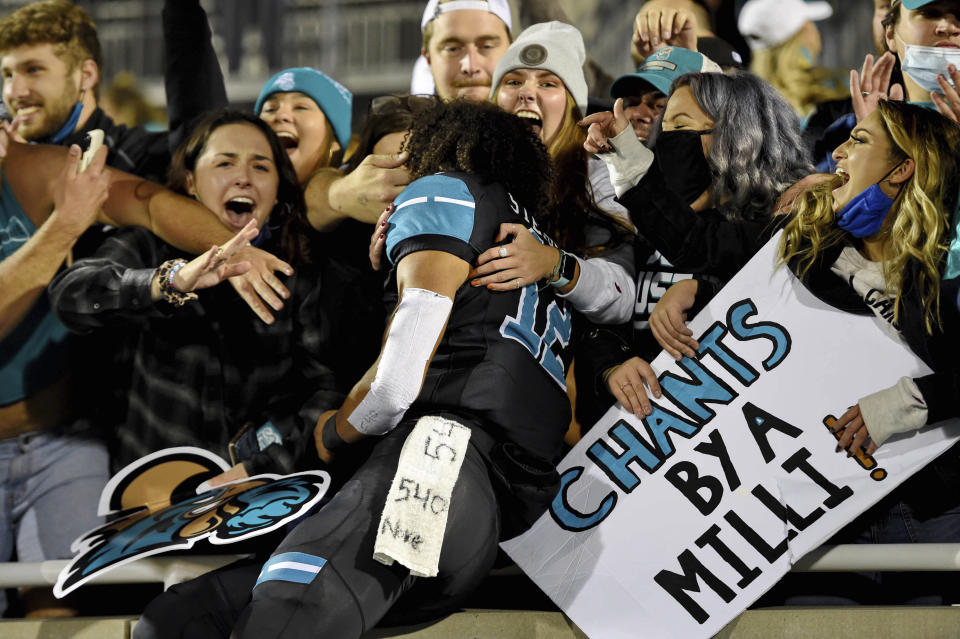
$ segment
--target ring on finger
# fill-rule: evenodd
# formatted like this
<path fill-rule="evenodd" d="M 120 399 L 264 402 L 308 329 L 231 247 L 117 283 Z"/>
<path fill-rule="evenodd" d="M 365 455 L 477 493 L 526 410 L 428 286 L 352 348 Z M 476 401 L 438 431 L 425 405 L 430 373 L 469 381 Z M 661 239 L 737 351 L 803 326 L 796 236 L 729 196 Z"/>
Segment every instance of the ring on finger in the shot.
<path fill-rule="evenodd" d="M 518 278 L 514 280 L 515 282 L 515 288 L 519 290 L 521 287 L 521 283 L 519 278 Z"/>
<path fill-rule="evenodd" d="M 217 261 L 221 261 L 225 258 L 221 257 L 223 256 L 223 249 L 222 247 L 218 247 L 216 251 L 214 256 Z"/>
<path fill-rule="evenodd" d="M 501 246 L 498 251 L 499 255 L 500 258 L 504 258 L 507 257 L 507 251 L 506 247 L 502 246 Z"/>
<path fill-rule="evenodd" d="M 862 97 L 869 97 L 871 94 L 871 92 L 865 91 L 861 91 Z"/>

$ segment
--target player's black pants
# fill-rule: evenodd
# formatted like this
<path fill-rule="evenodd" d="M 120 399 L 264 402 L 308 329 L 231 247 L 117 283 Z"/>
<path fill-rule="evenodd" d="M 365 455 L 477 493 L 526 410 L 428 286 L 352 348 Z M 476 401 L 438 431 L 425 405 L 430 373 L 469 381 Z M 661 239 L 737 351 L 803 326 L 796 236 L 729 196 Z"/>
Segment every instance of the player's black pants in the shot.
<path fill-rule="evenodd" d="M 358 637 L 375 626 L 392 607 L 391 621 L 411 623 L 455 609 L 488 573 L 496 557 L 499 526 L 498 507 L 485 464 L 472 439 L 451 499 L 437 578 L 414 578 L 399 564 L 388 567 L 372 559 L 376 531 L 403 442 L 413 426 L 404 423 L 377 443 L 369 459 L 321 511 L 300 523 L 279 546 L 272 557 L 287 554 L 297 567 L 321 565 L 318 572 L 295 569 L 285 574 L 291 579 L 269 579 L 254 587 L 261 569 L 260 562 L 231 566 L 171 588 L 148 606 L 135 628 L 134 639 L 162 639 L 227 637 L 232 627 L 235 638 Z"/>

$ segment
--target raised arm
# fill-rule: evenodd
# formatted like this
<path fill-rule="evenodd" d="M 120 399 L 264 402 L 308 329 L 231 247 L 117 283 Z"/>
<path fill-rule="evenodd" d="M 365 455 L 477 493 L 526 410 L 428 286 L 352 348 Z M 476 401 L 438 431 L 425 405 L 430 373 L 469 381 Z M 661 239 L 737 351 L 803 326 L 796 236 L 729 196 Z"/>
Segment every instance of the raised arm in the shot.
<path fill-rule="evenodd" d="M 350 392 L 342 407 L 332 417 L 327 414 L 321 417 L 315 430 L 315 439 L 320 458 L 327 462 L 331 457 L 332 447 L 357 441 L 367 436 L 383 434 L 393 429 L 419 394 L 427 368 L 443 335 L 456 292 L 466 280 L 470 267 L 466 261 L 446 252 L 427 250 L 408 254 L 397 265 L 397 278 L 400 300 L 390 321 L 380 355 L 375 363 Z"/>
<path fill-rule="evenodd" d="M 197 298 L 195 291 L 217 285 L 228 277 L 244 272 L 250 265 L 244 262 L 227 263 L 228 259 L 244 244 L 257 236 L 256 224 L 252 221 L 219 249 L 208 251 L 172 270 L 161 269 L 164 258 L 170 258 L 169 249 L 153 235 L 141 228 L 128 228 L 113 235 L 100 246 L 93 257 L 82 259 L 56 276 L 49 286 L 50 303 L 63 324 L 76 333 L 112 325 L 122 325 L 173 312 L 178 307 Z M 161 282 L 162 273 L 167 273 L 172 286 L 165 287 Z"/>
<path fill-rule="evenodd" d="M 727 280 L 741 269 L 786 220 L 786 216 L 747 221 L 743 220 L 731 221 L 715 210 L 695 212 L 678 196 L 665 187 L 654 162 L 652 169 L 637 186 L 624 193 L 619 199 L 628 210 L 638 232 L 678 270 L 693 273 L 709 273 Z"/>
<path fill-rule="evenodd" d="M 52 196 L 54 206 L 52 212 L 32 236 L 11 255 L 0 262 L 0 341 L 10 334 L 20 323 L 34 305 L 66 258 L 77 239 L 90 226 L 107 195 L 108 177 L 104 170 L 107 148 L 100 149 L 86 173 L 77 173 L 81 154 L 79 147 L 73 146 L 69 151 Z M 5 135 L 0 131 L 0 151 L 5 150 Z"/>
<path fill-rule="evenodd" d="M 381 155 L 373 154 L 366 157 L 355 170 L 346 175 L 333 168 L 320 169 L 310 179 L 305 188 L 305 197 L 308 209 L 308 219 L 312 227 L 321 231 L 330 229 L 344 219 L 350 218 L 371 224 L 375 223 L 386 206 L 395 199 L 410 181 L 409 172 L 403 165 L 407 158 L 406 152 L 396 155 Z"/>
<path fill-rule="evenodd" d="M 697 37 L 712 36 L 710 16 L 705 8 L 692 0 L 647 0 L 637 14 L 634 24 L 634 32 L 631 43 L 631 56 L 635 65 L 639 65 L 650 53 L 663 45 L 681 46 L 695 51 Z"/>
<path fill-rule="evenodd" d="M 222 224 L 210 210 L 195 200 L 175 193 L 159 185 L 108 167 L 105 171 L 110 181 L 109 195 L 95 221 L 116 226 L 140 226 L 149 230 L 168 243 L 188 253 L 202 254 L 214 246 L 222 246 L 235 235 Z M 54 205 L 53 196 L 67 153 L 66 149 L 54 146 L 11 143 L 7 155 L 7 172 L 15 183 L 15 192 L 24 194 L 20 203 L 33 219 L 45 220 Z M 266 322 L 273 322 L 268 306 L 279 310 L 289 293 L 274 273 L 278 271 L 289 275 L 294 271 L 287 263 L 264 251 L 248 246 L 237 252 L 234 260 L 251 262 L 251 268 L 245 275 L 231 278 L 230 282 L 255 313 Z"/>
<path fill-rule="evenodd" d="M 228 104 L 224 80 L 211 40 L 211 32 L 206 15 L 198 0 L 165 0 L 162 12 L 162 19 L 164 50 L 164 78 L 170 126 L 168 137 L 168 146 L 171 156 L 188 134 L 191 122 L 205 112 Z"/>

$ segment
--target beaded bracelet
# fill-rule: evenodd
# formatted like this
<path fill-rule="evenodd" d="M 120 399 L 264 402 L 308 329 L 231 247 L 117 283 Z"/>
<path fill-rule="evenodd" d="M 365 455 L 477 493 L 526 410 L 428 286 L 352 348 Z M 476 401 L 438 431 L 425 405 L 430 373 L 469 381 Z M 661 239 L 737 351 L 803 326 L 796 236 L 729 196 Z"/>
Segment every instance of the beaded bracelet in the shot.
<path fill-rule="evenodd" d="M 175 275 L 181 268 L 187 264 L 187 261 L 183 259 L 176 259 L 164 262 L 158 269 L 158 281 L 161 294 L 164 300 L 171 304 L 178 306 L 183 306 L 186 302 L 198 299 L 198 296 L 194 293 L 185 293 L 178 290 L 175 286 L 173 282 Z"/>
<path fill-rule="evenodd" d="M 179 259 L 175 260 L 173 264 L 169 271 L 167 278 L 167 283 L 170 288 L 179 291 L 176 287 L 175 282 L 175 277 L 178 271 L 188 263 L 183 259 Z"/>

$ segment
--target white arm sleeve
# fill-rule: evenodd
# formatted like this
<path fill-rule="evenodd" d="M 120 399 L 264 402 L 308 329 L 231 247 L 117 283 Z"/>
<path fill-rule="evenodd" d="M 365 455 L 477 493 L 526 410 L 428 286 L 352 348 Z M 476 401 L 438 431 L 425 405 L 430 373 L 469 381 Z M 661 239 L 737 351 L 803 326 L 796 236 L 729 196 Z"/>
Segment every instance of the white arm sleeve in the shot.
<path fill-rule="evenodd" d="M 429 290 L 408 287 L 403 293 L 390 324 L 374 380 L 368 393 L 346 419 L 359 432 L 366 435 L 382 435 L 395 428 L 420 392 L 428 363 L 438 340 L 442 334 L 453 304 L 450 298 Z"/>
<path fill-rule="evenodd" d="M 619 220 L 628 228 L 633 229 L 634 225 L 630 219 L 628 210 L 615 200 L 617 195 L 612 183 L 608 166 L 596 155 L 591 155 L 588 160 L 588 176 L 595 203 L 599 208 L 610 216 Z"/>
<path fill-rule="evenodd" d="M 892 435 L 919 429 L 926 425 L 928 411 L 921 392 L 912 379 L 908 377 L 902 377 L 894 386 L 874 393 L 859 400 L 860 412 L 872 440 L 879 447 Z"/>
<path fill-rule="evenodd" d="M 637 184 L 648 171 L 654 160 L 654 153 L 638 139 L 632 127 L 630 126 L 613 138 L 608 139 L 614 151 L 596 155 L 603 160 L 607 166 L 612 184 L 618 197 Z"/>
<path fill-rule="evenodd" d="M 578 257 L 580 272 L 576 286 L 565 294 L 559 294 L 591 321 L 600 324 L 617 324 L 629 321 L 632 317 L 636 295 L 636 283 L 622 266 L 601 257 L 582 259 Z"/>

